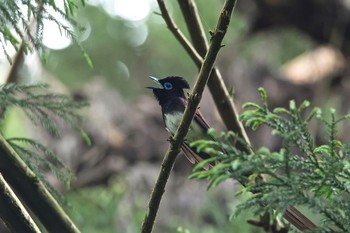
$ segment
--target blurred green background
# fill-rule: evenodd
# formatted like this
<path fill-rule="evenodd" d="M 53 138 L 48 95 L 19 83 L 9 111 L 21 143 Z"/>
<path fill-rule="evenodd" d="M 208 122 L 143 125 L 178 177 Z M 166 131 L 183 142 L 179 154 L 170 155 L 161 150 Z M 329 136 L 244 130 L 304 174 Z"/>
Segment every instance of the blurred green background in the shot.
<path fill-rule="evenodd" d="M 75 18 L 86 30 L 82 32 L 76 32 L 83 47 L 92 59 L 94 68 L 89 67 L 83 56 L 81 49 L 74 43 L 68 42 L 59 49 L 55 49 L 62 41 L 50 31 L 47 39 L 46 62 L 42 63 L 35 55 L 27 56 L 23 79 L 50 83 L 53 90 L 70 93 L 76 98 L 87 100 L 92 104 L 81 113 L 86 117 L 82 125 L 92 139 L 92 146 L 86 145 L 77 132 L 63 127 L 62 138 L 56 138 L 28 124 L 20 113 L 11 112 L 3 125 L 5 133 L 9 136 L 25 134 L 36 137 L 55 150 L 77 175 L 70 190 L 64 190 L 52 175 L 47 174 L 54 186 L 62 190 L 69 203 L 65 209 L 83 232 L 114 232 L 133 233 L 139 231 L 149 197 L 159 169 L 162 157 L 166 150 L 168 135 L 163 126 L 160 110 L 150 91 L 144 88 L 150 84 L 149 75 L 161 78 L 171 75 L 184 76 L 192 85 L 198 70 L 187 54 L 170 32 L 160 16 L 156 1 L 152 0 L 131 1 L 123 0 L 87 0 L 85 7 L 80 6 Z M 270 97 L 272 106 L 287 106 L 289 99 L 308 99 L 319 105 L 338 107 L 345 112 L 342 94 L 348 93 L 348 82 L 338 78 L 347 77 L 344 62 L 346 55 L 340 48 L 332 47 L 336 53 L 335 64 L 344 64 L 328 73 L 315 75 L 321 79 L 313 81 L 309 78 L 298 83 L 286 70 L 297 57 L 313 54 L 314 61 L 327 55 L 316 53 L 319 46 L 333 43 L 329 41 L 321 42 L 294 23 L 260 27 L 256 26 L 262 2 L 252 1 L 238 1 L 230 27 L 224 40 L 225 47 L 220 51 L 217 64 L 228 87 L 233 90 L 237 109 L 241 112 L 241 103 L 257 100 L 257 88 L 264 85 Z M 193 168 L 180 154 L 161 205 L 154 232 L 214 233 L 219 232 L 263 232 L 245 222 L 254 217 L 252 213 L 246 212 L 236 219 L 230 219 L 232 209 L 240 202 L 233 193 L 241 188 L 233 180 L 207 192 L 206 183 L 187 179 Z M 214 29 L 223 1 L 196 1 L 204 28 L 209 39 L 209 31 Z M 210 124 L 219 131 L 224 129 L 207 89 L 201 107 Z M 267 146 L 273 149 L 279 149 L 279 142 L 271 137 L 270 133 L 263 129 L 255 134 L 248 131 L 254 146 Z M 172 16 L 187 37 L 188 34 L 180 9 L 176 1 L 166 1 Z M 271 1 L 271 11 L 278 10 L 279 1 Z M 268 1 L 261 1 L 268 5 Z"/>

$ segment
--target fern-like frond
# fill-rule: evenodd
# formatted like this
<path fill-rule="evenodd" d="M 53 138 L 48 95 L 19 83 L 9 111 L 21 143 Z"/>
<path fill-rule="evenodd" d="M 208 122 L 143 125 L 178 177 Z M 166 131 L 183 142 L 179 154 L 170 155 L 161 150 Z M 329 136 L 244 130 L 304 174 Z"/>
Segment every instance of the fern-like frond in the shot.
<path fill-rule="evenodd" d="M 1 86 L 0 87 L 0 109 L 4 111 L 12 106 L 16 106 L 23 110 L 32 122 L 37 125 L 41 125 L 55 135 L 59 135 L 59 130 L 55 118 L 61 119 L 76 129 L 81 130 L 78 123 L 81 118 L 82 117 L 75 111 L 87 105 L 87 102 L 78 102 L 73 100 L 67 96 L 62 94 L 47 93 L 48 85 L 44 84 L 26 85 L 6 84 Z"/>
<path fill-rule="evenodd" d="M 46 178 L 43 172 L 48 169 L 56 176 L 58 180 L 64 184 L 67 189 L 69 189 L 71 180 L 74 178 L 73 174 L 59 158 L 56 154 L 43 145 L 38 142 L 31 139 L 25 138 L 11 138 L 6 140 L 27 165 L 35 174 L 45 185 L 49 192 L 62 204 L 66 204 L 66 202 L 62 195 L 53 187 L 51 185 Z"/>
<path fill-rule="evenodd" d="M 56 175 L 57 178 L 65 184 L 66 188 L 69 188 L 70 182 L 73 176 L 72 172 L 70 170 L 58 156 L 52 151 L 40 143 L 34 140 L 26 138 L 11 138 L 7 140 L 9 143 L 25 161 L 31 161 L 31 163 L 35 163 L 37 166 L 42 167 L 49 169 L 52 173 Z"/>
<path fill-rule="evenodd" d="M 247 200 L 238 205 L 232 216 L 236 215 L 247 209 L 251 209 L 258 215 L 266 213 L 270 213 L 272 219 L 276 218 L 276 212 L 281 214 L 291 205 L 295 206 L 302 205 L 316 213 L 323 218 L 323 224 L 312 232 L 350 232 L 350 145 L 343 142 L 337 137 L 337 128 L 340 122 L 348 120 L 349 116 L 337 118 L 333 109 L 331 113 L 331 119 L 326 119 L 318 108 L 311 110 L 309 114 L 305 114 L 310 104 L 306 100 L 298 107 L 294 101 L 290 102 L 289 108 L 277 108 L 272 110 L 268 108 L 266 91 L 259 89 L 263 103 L 260 105 L 253 103 L 244 104 L 247 109 L 240 118 L 245 121 L 246 125 L 255 129 L 261 125 L 267 125 L 273 130 L 274 135 L 282 139 L 282 148 L 278 151 L 271 151 L 266 148 L 252 149 L 253 153 L 249 154 L 236 148 L 232 143 L 235 139 L 232 132 L 224 134 L 212 141 L 203 141 L 195 142 L 198 148 L 213 155 L 219 162 L 217 166 L 207 171 L 201 171 L 198 166 L 190 178 L 207 179 L 209 188 L 215 186 L 227 179 L 233 178 L 247 185 L 238 194 L 249 192 L 254 193 Z M 316 145 L 313 135 L 309 132 L 308 124 L 315 116 L 319 121 L 320 127 L 325 127 L 328 139 L 325 144 Z M 256 177 L 269 177 L 263 180 L 256 181 Z"/>
<path fill-rule="evenodd" d="M 42 43 L 44 27 L 44 20 L 49 20 L 55 22 L 62 34 L 73 40 L 81 48 L 79 41 L 75 39 L 75 35 L 74 30 L 83 30 L 81 28 L 74 18 L 76 9 L 78 8 L 78 1 L 84 6 L 86 1 L 82 0 L 80 1 L 72 0 L 60 0 L 60 2 L 53 0 L 3 0 L 0 5 L 0 44 L 10 64 L 12 60 L 5 47 L 10 43 L 17 52 L 22 43 L 28 49 L 24 50 L 25 53 L 34 49 L 39 50 L 43 48 Z M 65 25 L 60 19 L 61 17 L 74 27 L 74 29 Z M 82 51 L 84 56 L 90 66 L 91 61 L 83 49 Z M 63 5 L 62 9 L 57 6 L 59 5 Z"/>

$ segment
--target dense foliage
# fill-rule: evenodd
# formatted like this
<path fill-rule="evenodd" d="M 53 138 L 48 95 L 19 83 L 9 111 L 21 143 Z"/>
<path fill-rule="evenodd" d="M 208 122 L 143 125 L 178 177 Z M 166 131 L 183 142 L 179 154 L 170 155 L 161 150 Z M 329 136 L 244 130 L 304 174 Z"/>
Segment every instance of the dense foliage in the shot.
<path fill-rule="evenodd" d="M 264 90 L 260 89 L 260 94 L 263 102 L 261 106 L 254 103 L 248 103 L 243 106 L 248 109 L 240 116 L 246 125 L 255 129 L 262 125 L 266 125 L 271 128 L 274 135 L 282 139 L 282 145 L 280 151 L 271 151 L 266 148 L 253 149 L 254 153 L 248 154 L 234 147 L 234 141 L 238 139 L 233 132 L 224 133 L 218 137 L 215 132 L 210 132 L 217 139 L 213 141 L 199 141 L 195 143 L 203 150 L 214 155 L 219 162 L 214 168 L 208 171 L 203 171 L 199 169 L 211 160 L 205 161 L 198 165 L 193 173 L 192 178 L 209 180 L 209 187 L 215 186 L 227 179 L 236 179 L 247 185 L 235 194 L 240 195 L 248 192 L 255 193 L 249 198 L 238 205 L 231 216 L 237 216 L 242 210 L 253 209 L 256 215 L 261 215 L 267 212 L 275 219 L 291 205 L 306 207 L 316 214 L 320 216 L 322 224 L 314 232 L 350 232 L 350 204 L 349 200 L 350 192 L 350 145 L 337 138 L 337 129 L 341 123 L 349 119 L 350 114 L 336 119 L 335 111 L 331 110 L 330 120 L 317 108 L 312 109 L 309 113 L 305 114 L 310 102 L 305 101 L 297 108 L 295 101 L 290 102 L 289 109 L 279 108 L 269 110 L 267 102 L 267 96 Z M 323 144 L 317 145 L 308 127 L 314 118 L 326 129 L 327 141 Z M 264 176 L 263 180 L 256 178 Z"/>

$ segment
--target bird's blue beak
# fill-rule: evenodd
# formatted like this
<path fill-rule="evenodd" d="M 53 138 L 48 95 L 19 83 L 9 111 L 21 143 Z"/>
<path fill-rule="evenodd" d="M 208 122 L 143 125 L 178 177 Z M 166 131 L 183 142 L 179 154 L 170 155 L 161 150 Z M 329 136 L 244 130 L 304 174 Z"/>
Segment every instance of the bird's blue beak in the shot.
<path fill-rule="evenodd" d="M 150 79 L 159 85 L 159 87 L 147 87 L 145 88 L 152 89 L 164 89 L 163 85 L 160 83 L 158 79 L 152 76 L 149 76 Z"/>

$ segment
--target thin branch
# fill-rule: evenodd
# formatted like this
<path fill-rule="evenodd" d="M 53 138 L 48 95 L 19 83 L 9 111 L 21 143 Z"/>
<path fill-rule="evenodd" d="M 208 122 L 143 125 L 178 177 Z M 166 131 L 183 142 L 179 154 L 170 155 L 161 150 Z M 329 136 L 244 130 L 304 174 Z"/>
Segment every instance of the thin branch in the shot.
<path fill-rule="evenodd" d="M 174 21 L 171 17 L 164 2 L 165 1 L 158 1 L 158 3 L 161 13 L 161 15 L 166 23 L 168 28 L 173 34 L 175 38 L 176 38 L 186 51 L 198 67 L 199 69 L 203 63 L 203 59 L 201 55 L 197 53 L 197 51 L 187 39 L 178 27 Z"/>
<path fill-rule="evenodd" d="M 21 42 L 21 44 L 12 64 L 10 71 L 6 78 L 5 83 L 17 83 L 18 77 L 18 72 L 24 61 L 25 50 L 25 46 L 24 42 Z M 1 113 L 0 115 L 2 115 Z"/>
<path fill-rule="evenodd" d="M 39 229 L 33 220 L 20 201 L 10 187 L 6 182 L 1 173 L 0 174 L 0 217 L 4 222 L 9 229 L 13 232 L 18 232 L 39 233 L 40 231 Z"/>
<path fill-rule="evenodd" d="M 171 138 L 171 143 L 164 158 L 159 175 L 151 196 L 146 215 L 145 216 L 141 231 L 143 233 L 151 233 L 162 196 L 165 190 L 165 186 L 177 155 L 179 153 L 180 147 L 183 142 L 200 101 L 203 91 L 208 80 L 218 53 L 221 47 L 222 41 L 226 33 L 236 1 L 237 0 L 226 0 L 218 21 L 216 29 L 212 36 L 211 44 L 205 58 L 202 66 L 200 70 L 195 84 L 192 93 L 189 97 L 188 105 L 185 110 L 183 118 L 173 138 Z M 158 3 L 162 3 L 162 0 L 158 0 Z"/>
<path fill-rule="evenodd" d="M 206 37 L 206 33 L 201 22 L 197 7 L 194 1 L 190 0 L 177 0 L 186 23 L 187 28 L 189 32 L 192 42 L 193 45 L 198 53 L 202 56 L 204 56 L 208 48 L 208 42 Z"/>
<path fill-rule="evenodd" d="M 64 232 L 71 233 L 78 233 L 80 232 L 62 208 L 47 190 L 44 185 L 13 149 L 4 138 L 0 134 L 0 172 L 11 186 L 15 190 L 17 194 L 34 213 L 49 232 L 58 233 Z"/>

